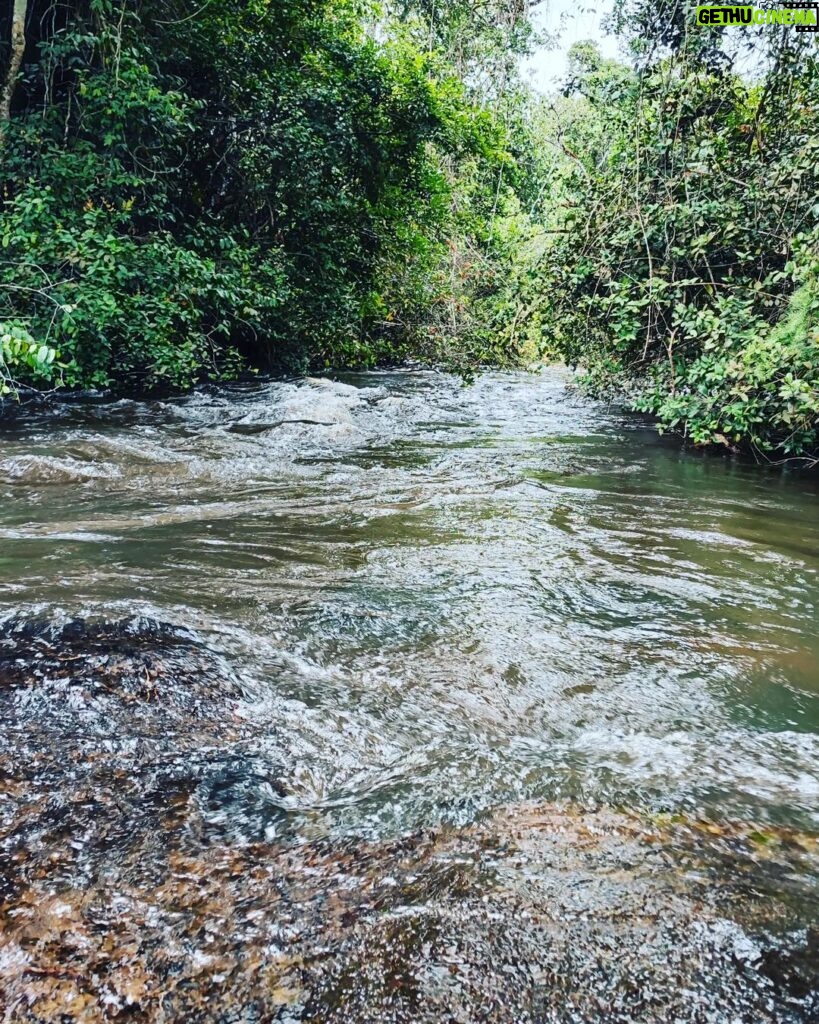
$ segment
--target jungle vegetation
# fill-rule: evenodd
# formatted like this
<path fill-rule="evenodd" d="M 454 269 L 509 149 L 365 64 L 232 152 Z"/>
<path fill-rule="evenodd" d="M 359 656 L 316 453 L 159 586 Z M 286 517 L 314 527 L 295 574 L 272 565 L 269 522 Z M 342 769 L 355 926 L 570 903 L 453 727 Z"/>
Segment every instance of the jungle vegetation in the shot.
<path fill-rule="evenodd" d="M 536 42 L 527 0 L 241 0 L 6 0 L 0 12 L 0 390 L 91 388 L 133 393 L 174 390 L 259 370 L 289 373 L 420 360 L 471 373 L 484 364 L 509 365 L 554 356 L 582 368 L 587 388 L 617 395 L 698 443 L 750 448 L 771 460 L 819 455 L 819 89 L 816 36 L 787 26 L 721 27 L 695 25 L 693 4 L 618 0 L 610 27 L 621 39 L 622 60 L 604 60 L 592 44 L 575 45 L 561 95 L 538 96 L 521 79 L 521 59 Z"/>

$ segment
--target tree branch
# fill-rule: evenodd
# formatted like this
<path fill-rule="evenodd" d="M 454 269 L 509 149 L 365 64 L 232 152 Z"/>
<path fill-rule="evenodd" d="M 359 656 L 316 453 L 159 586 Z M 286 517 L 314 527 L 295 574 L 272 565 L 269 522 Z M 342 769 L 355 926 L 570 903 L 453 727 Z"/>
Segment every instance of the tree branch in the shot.
<path fill-rule="evenodd" d="M 11 46 L 8 69 L 0 97 L 0 138 L 2 138 L 3 126 L 10 118 L 11 106 L 18 75 L 21 67 L 26 47 L 25 26 L 28 7 L 28 0 L 14 0 L 13 14 L 11 28 Z"/>

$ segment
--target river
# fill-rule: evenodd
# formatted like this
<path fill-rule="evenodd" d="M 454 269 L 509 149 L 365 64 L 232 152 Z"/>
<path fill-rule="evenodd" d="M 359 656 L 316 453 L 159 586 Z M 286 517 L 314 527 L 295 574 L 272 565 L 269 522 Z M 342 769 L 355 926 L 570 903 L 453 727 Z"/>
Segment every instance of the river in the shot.
<path fill-rule="evenodd" d="M 533 374 L 487 373 L 469 387 L 443 373 L 398 371 L 224 387 L 169 401 L 70 404 L 7 424 L 0 440 L 0 614 L 53 622 L 141 617 L 189 629 L 236 674 L 242 735 L 214 742 L 209 768 L 197 774 L 199 824 L 226 849 L 247 851 L 253 844 L 390 843 L 417 829 L 481 828 L 498 809 L 549 805 L 595 816 L 604 807 L 701 823 L 744 822 L 809 838 L 819 833 L 819 486 L 817 477 L 684 450 L 637 418 L 579 395 L 562 369 Z M 21 758 L 37 719 L 20 719 L 7 736 L 7 754 Z M 162 748 L 163 771 L 190 761 L 190 747 Z"/>

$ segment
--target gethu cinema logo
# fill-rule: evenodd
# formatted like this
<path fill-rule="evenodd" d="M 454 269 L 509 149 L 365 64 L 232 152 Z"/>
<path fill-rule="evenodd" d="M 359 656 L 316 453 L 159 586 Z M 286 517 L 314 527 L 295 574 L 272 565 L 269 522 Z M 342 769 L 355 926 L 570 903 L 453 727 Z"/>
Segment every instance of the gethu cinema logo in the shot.
<path fill-rule="evenodd" d="M 796 26 L 798 31 L 819 32 L 819 5 L 815 4 L 810 5 L 774 9 L 759 8 L 748 6 L 697 6 L 697 23 L 703 25 L 766 25 L 775 24 Z"/>

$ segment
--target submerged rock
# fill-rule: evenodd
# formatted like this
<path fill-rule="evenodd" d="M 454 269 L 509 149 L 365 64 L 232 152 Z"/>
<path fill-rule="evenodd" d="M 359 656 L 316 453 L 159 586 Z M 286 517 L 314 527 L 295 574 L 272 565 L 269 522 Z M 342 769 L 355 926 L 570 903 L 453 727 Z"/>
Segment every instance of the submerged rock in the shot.
<path fill-rule="evenodd" d="M 478 827 L 450 833 L 425 832 L 386 844 L 209 846 L 192 853 L 169 836 L 165 860 L 149 886 L 138 864 L 140 843 L 123 859 L 112 860 L 86 890 L 54 885 L 53 875 L 30 877 L 24 890 L 1 910 L 0 982 L 8 1019 L 24 1021 L 170 1021 L 451 1022 L 727 1022 L 814 1021 L 817 1013 L 817 963 L 810 961 L 810 936 L 797 930 L 772 935 L 742 914 L 731 885 L 701 878 L 667 853 L 666 837 L 627 815 L 546 808 L 505 814 Z M 796 978 L 791 963 L 801 956 L 803 972 Z"/>
<path fill-rule="evenodd" d="M 82 727 L 117 731 L 117 710 L 137 703 L 147 718 L 160 718 L 167 727 L 167 715 L 181 715 L 183 719 L 218 719 L 231 700 L 241 696 L 241 688 L 225 663 L 212 654 L 190 631 L 148 618 L 139 617 L 113 622 L 74 619 L 58 624 L 22 618 L 7 619 L 0 628 L 0 699 L 11 700 L 19 717 L 31 725 L 44 703 L 52 703 L 52 717 L 47 721 L 41 714 L 42 724 L 57 725 L 55 718 L 72 720 L 82 712 Z"/>
<path fill-rule="evenodd" d="M 244 792 L 246 819 L 256 798 L 260 822 L 243 822 L 249 834 L 262 835 L 276 808 L 264 806 L 284 792 L 278 777 L 255 763 L 252 726 L 239 713 L 243 687 L 228 665 L 190 632 L 154 620 L 138 618 L 114 622 L 73 620 L 57 625 L 38 621 L 11 619 L 0 626 L 0 717 L 4 725 L 0 756 L 0 892 L 21 892 L 30 873 L 89 884 L 109 861 L 139 847 L 148 871 L 157 832 L 181 828 L 197 844 L 223 834 L 230 824 L 219 811 L 227 793 L 238 807 L 242 803 L 230 786 L 241 764 L 242 782 L 232 787 Z"/>
<path fill-rule="evenodd" d="M 468 828 L 427 830 L 380 843 L 340 840 L 300 843 L 271 838 L 263 825 L 284 808 L 284 783 L 257 754 L 262 738 L 237 711 L 244 689 L 227 664 L 187 631 L 145 619 L 111 623 L 70 622 L 59 627 L 11 620 L 0 631 L 0 708 L 5 728 L 0 760 L 0 1007 L 5 1021 L 253 1022 L 529 1024 L 807 1022 L 819 1020 L 819 960 L 817 946 L 819 851 L 814 837 L 787 831 L 649 818 L 610 810 L 549 806 L 510 808 Z"/>
<path fill-rule="evenodd" d="M 0 484 L 10 484 L 26 486 L 61 485 L 87 482 L 93 480 L 114 479 L 120 476 L 120 471 L 114 465 L 83 462 L 71 457 L 58 458 L 42 455 L 20 455 L 0 460 Z"/>

